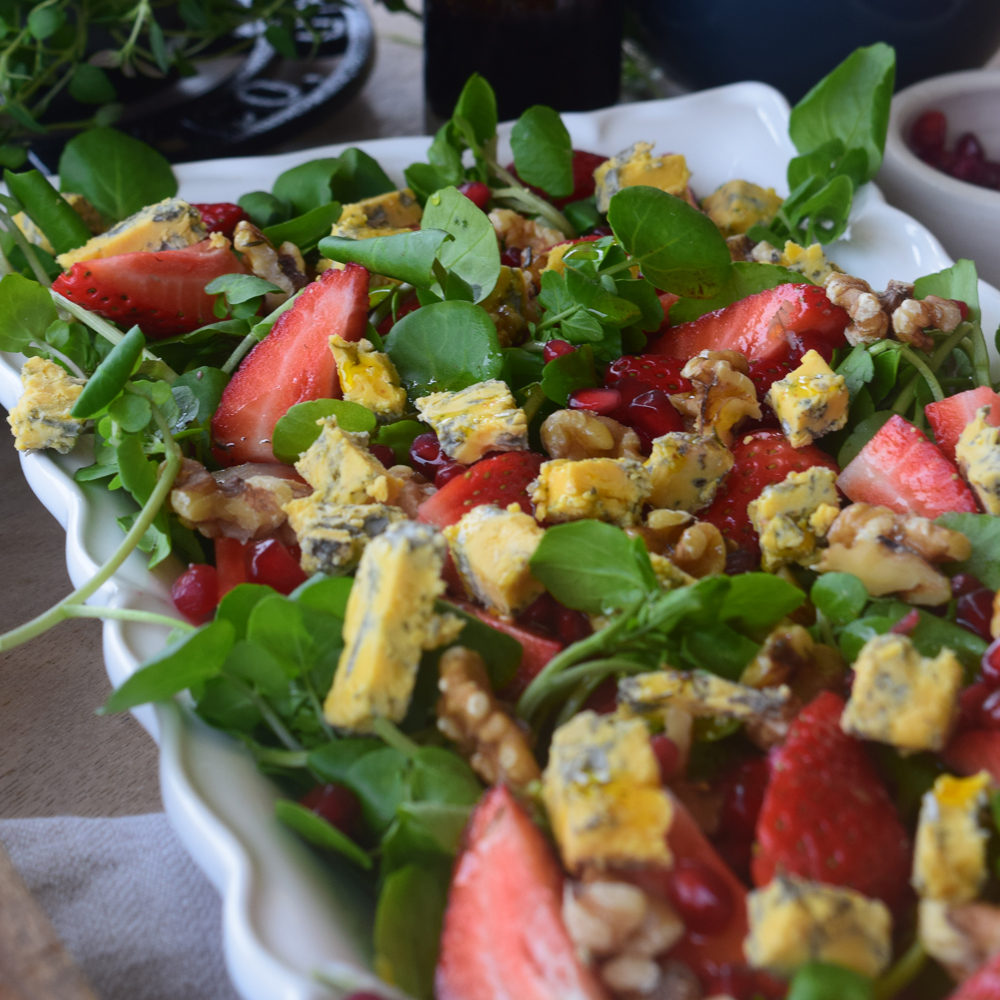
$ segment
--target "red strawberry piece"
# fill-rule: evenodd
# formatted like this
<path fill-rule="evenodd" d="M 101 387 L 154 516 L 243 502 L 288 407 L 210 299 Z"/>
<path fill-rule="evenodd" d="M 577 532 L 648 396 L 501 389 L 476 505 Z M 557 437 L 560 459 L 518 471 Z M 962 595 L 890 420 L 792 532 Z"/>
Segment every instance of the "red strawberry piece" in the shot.
<path fill-rule="evenodd" d="M 764 886 L 781 870 L 813 880 L 854 889 L 897 910 L 908 900 L 911 845 L 888 792 L 870 762 L 863 744 L 840 730 L 840 718 L 846 703 L 833 692 L 823 692 L 801 712 L 792 724 L 784 744 L 771 754 L 771 775 L 757 823 L 758 850 L 751 865 L 755 885 Z"/>
<path fill-rule="evenodd" d="M 958 733 L 953 737 L 943 752 L 944 761 L 948 768 L 964 776 L 975 774 L 982 770 L 988 771 L 993 777 L 995 781 L 1000 782 L 1000 729 L 977 729 Z"/>
<path fill-rule="evenodd" d="M 763 400 L 773 383 L 786 377 L 799 366 L 799 358 L 784 361 L 774 360 L 753 361 L 749 367 L 749 377 L 757 390 L 758 398 Z"/>
<path fill-rule="evenodd" d="M 940 401 L 928 403 L 925 407 L 925 413 L 934 433 L 935 441 L 949 460 L 955 461 L 955 447 L 963 430 L 974 419 L 979 408 L 985 406 L 992 407 L 986 421 L 993 426 L 1000 426 L 1000 395 L 987 386 L 961 392 Z"/>
<path fill-rule="evenodd" d="M 621 396 L 621 406 L 610 415 L 615 419 L 630 426 L 633 422 L 629 412 L 629 404 L 638 397 L 656 389 L 668 395 L 693 391 L 690 380 L 681 376 L 686 360 L 664 357 L 648 353 L 641 355 L 624 355 L 609 365 L 605 371 L 604 380 L 605 387 L 617 389 Z"/>
<path fill-rule="evenodd" d="M 691 321 L 671 328 L 649 348 L 655 354 L 687 359 L 704 350 L 730 349 L 740 351 L 751 361 L 787 360 L 807 342 L 813 347 L 820 343 L 832 348 L 845 344 L 843 332 L 850 319 L 842 308 L 831 304 L 822 287 L 805 284 L 786 284 L 759 293 Z"/>
<path fill-rule="evenodd" d="M 360 340 L 364 333 L 368 306 L 368 271 L 351 263 L 344 270 L 331 268 L 303 291 L 291 309 L 280 315 L 269 335 L 249 353 L 226 388 L 212 422 L 215 456 L 222 465 L 233 465 L 248 462 L 276 462 L 270 447 L 275 423 L 292 405 L 317 398 L 340 398 L 335 361 L 329 347 L 330 337 L 337 334 L 349 341 Z"/>
<path fill-rule="evenodd" d="M 514 502 L 519 503 L 523 511 L 533 514 L 534 508 L 526 489 L 536 477 L 544 458 L 532 452 L 517 451 L 497 454 L 485 458 L 468 467 L 467 471 L 453 478 L 420 506 L 417 519 L 442 528 L 455 523 L 468 511 L 479 505 L 494 504 L 503 508 Z"/>
<path fill-rule="evenodd" d="M 932 519 L 946 512 L 977 512 L 978 508 L 972 493 L 960 477 L 955 465 L 946 458 L 940 447 L 929 441 L 926 435 L 899 415 L 894 414 L 840 474 L 838 485 L 851 501 L 886 506 L 898 513 L 911 512 Z"/>
<path fill-rule="evenodd" d="M 214 544 L 218 582 L 218 596 L 220 600 L 227 593 L 239 584 L 246 582 L 247 573 L 246 560 L 246 552 L 247 546 L 235 539 L 224 537 L 219 537 L 214 540 Z"/>
<path fill-rule="evenodd" d="M 466 832 L 466 847 L 456 863 L 445 914 L 434 990 L 438 1000 L 547 1000 L 606 1000 L 608 994 L 578 957 L 561 917 L 563 876 L 551 847 L 507 788 L 498 785 L 487 792 L 473 814 Z"/>
<path fill-rule="evenodd" d="M 236 226 L 240 222 L 248 219 L 246 212 L 237 204 L 223 202 L 222 203 L 200 204 L 193 205 L 199 212 L 206 228 L 209 233 L 219 232 L 231 240 Z"/>
<path fill-rule="evenodd" d="M 582 200 L 591 196 L 595 193 L 594 171 L 607 160 L 606 156 L 573 149 L 573 159 L 572 163 L 574 187 L 572 193 L 568 196 L 560 198 L 552 198 L 541 189 L 526 185 L 533 191 L 560 208 L 574 201 Z M 507 168 L 513 176 L 518 177 L 515 166 L 512 162 Z"/>
<path fill-rule="evenodd" d="M 1000 953 L 991 958 L 972 976 L 963 983 L 949 996 L 948 1000 L 1000 1000 Z"/>
<path fill-rule="evenodd" d="M 716 525 L 724 535 L 742 548 L 755 553 L 759 550 L 758 540 L 747 512 L 747 505 L 758 497 L 766 486 L 780 482 L 791 472 L 801 472 L 815 466 L 822 466 L 838 472 L 837 462 L 812 444 L 795 450 L 779 430 L 767 429 L 742 435 L 736 439 L 732 448 L 734 465 L 709 508 L 698 515 L 700 519 Z"/>
<path fill-rule="evenodd" d="M 137 323 L 150 338 L 161 338 L 191 331 L 214 320 L 214 297 L 205 293 L 205 286 L 219 276 L 232 273 L 246 273 L 246 268 L 228 248 L 213 248 L 207 240 L 176 251 L 127 253 L 78 263 L 54 281 L 53 290 L 87 309 L 127 327 Z"/>

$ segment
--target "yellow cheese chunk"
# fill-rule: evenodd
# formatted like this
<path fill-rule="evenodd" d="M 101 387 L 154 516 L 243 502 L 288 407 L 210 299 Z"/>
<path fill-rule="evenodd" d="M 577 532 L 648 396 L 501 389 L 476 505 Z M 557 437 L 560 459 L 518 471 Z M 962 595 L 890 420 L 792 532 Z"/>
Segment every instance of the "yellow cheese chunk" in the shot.
<path fill-rule="evenodd" d="M 802 357 L 800 365 L 786 377 L 773 383 L 766 398 L 781 422 L 783 431 L 793 448 L 800 448 L 812 443 L 814 439 L 844 427 L 848 417 L 849 394 L 844 377 L 835 373 L 817 351 L 811 349 Z"/>
<path fill-rule="evenodd" d="M 402 415 L 406 406 L 406 394 L 400 383 L 398 372 L 387 354 L 376 351 L 369 340 L 349 342 L 335 334 L 330 340 L 330 346 L 337 365 L 337 373 L 344 400 L 356 402 L 371 410 L 378 418 L 388 418 Z"/>
<path fill-rule="evenodd" d="M 696 512 L 711 503 L 722 480 L 735 463 L 732 454 L 715 434 L 703 435 L 681 432 L 671 432 L 654 440 L 651 453 L 645 464 L 651 475 L 652 489 L 647 501 L 655 508 Z"/>
<path fill-rule="evenodd" d="M 783 203 L 772 187 L 765 189 L 755 184 L 742 180 L 733 180 L 722 185 L 711 195 L 702 200 L 702 208 L 725 236 L 742 235 L 755 224 L 768 225 Z"/>
<path fill-rule="evenodd" d="M 962 474 L 976 494 L 986 512 L 995 516 L 1000 515 L 1000 430 L 987 422 L 992 407 L 986 406 L 978 409 L 975 417 L 963 430 L 955 449 L 957 463 Z"/>
<path fill-rule="evenodd" d="M 71 451 L 86 422 L 72 417 L 71 411 L 85 384 L 85 380 L 73 378 L 57 363 L 37 357 L 28 358 L 22 369 L 21 376 L 24 391 L 18 402 L 8 414 L 7 420 L 15 437 L 15 447 L 21 451 L 41 449 L 51 449 L 63 454 Z"/>
<path fill-rule="evenodd" d="M 638 142 L 597 167 L 594 173 L 596 201 L 598 212 L 607 212 L 613 195 L 623 188 L 638 185 L 654 187 L 676 196 L 684 196 L 691 175 L 683 155 L 675 154 L 658 157 L 651 156 L 653 143 Z"/>
<path fill-rule="evenodd" d="M 535 516 L 539 522 L 559 523 L 588 518 L 603 520 L 623 527 L 638 523 L 643 503 L 651 492 L 651 475 L 643 465 L 632 459 L 595 458 L 579 460 L 556 459 L 542 464 L 538 478 L 532 485 L 531 499 L 535 505 Z"/>
<path fill-rule="evenodd" d="M 422 218 L 422 210 L 410 189 L 406 188 L 342 206 L 341 216 L 333 226 L 331 235 L 356 239 L 363 239 L 394 234 L 407 231 L 419 225 Z"/>

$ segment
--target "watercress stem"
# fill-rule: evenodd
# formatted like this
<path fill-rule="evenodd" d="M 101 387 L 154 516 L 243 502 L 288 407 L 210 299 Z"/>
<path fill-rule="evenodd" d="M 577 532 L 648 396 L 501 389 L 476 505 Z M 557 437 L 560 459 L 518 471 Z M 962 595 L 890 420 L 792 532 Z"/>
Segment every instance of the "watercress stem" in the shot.
<path fill-rule="evenodd" d="M 376 734 L 390 747 L 398 751 L 408 758 L 412 758 L 421 747 L 402 732 L 396 725 L 387 718 L 376 716 L 373 722 L 373 728 Z"/>
<path fill-rule="evenodd" d="M 70 604 L 64 607 L 64 616 L 70 618 L 103 618 L 162 625 L 186 632 L 195 631 L 195 626 L 171 616 L 127 608 L 117 608 L 105 606 Z"/>
<path fill-rule="evenodd" d="M 238 366 L 243 357 L 248 353 L 257 342 L 257 338 L 252 333 L 243 338 L 243 339 L 223 365 L 221 370 L 228 375 L 232 374 Z"/>
<path fill-rule="evenodd" d="M 307 767 L 309 754 L 305 750 L 300 751 L 282 750 L 274 748 L 266 748 L 254 747 L 252 751 L 257 763 L 278 767 L 292 769 L 303 769 Z"/>
<path fill-rule="evenodd" d="M 904 345 L 899 348 L 900 355 L 914 366 L 926 382 L 936 402 L 944 399 L 944 394 L 934 373 L 919 353 Z"/>
<path fill-rule="evenodd" d="M 61 362 L 78 378 L 85 379 L 87 374 L 70 358 L 50 345 L 46 344 L 41 344 L 36 341 L 32 341 L 30 345 L 34 349 L 48 353 Z"/>
<path fill-rule="evenodd" d="M 969 338 L 972 349 L 973 371 L 977 386 L 982 387 L 991 387 L 990 368 L 990 363 L 988 351 L 981 325 L 977 323 L 973 325 L 973 330 Z"/>
<path fill-rule="evenodd" d="M 566 722 L 578 712 L 596 687 L 612 674 L 630 674 L 643 673 L 649 670 L 649 666 L 630 660 L 611 658 L 604 660 L 588 661 L 565 671 L 557 678 L 553 680 L 548 693 L 549 697 L 555 696 L 567 688 L 574 688 L 560 711 L 556 725 L 561 725 Z"/>
<path fill-rule="evenodd" d="M 939 344 L 927 364 L 930 370 L 936 373 L 945 360 L 972 332 L 972 324 L 962 323 L 957 327 L 955 331 Z M 901 391 L 891 411 L 900 414 L 907 411 L 912 404 L 920 374 L 914 374 Z M 884 344 L 891 344 L 895 341 L 883 341 Z M 877 353 L 874 348 L 869 353 Z"/>
<path fill-rule="evenodd" d="M 181 464 L 182 454 L 172 437 L 166 421 L 157 407 L 151 403 L 152 415 L 163 436 L 166 452 L 166 461 L 156 486 L 124 539 L 112 555 L 87 582 L 51 608 L 30 621 L 0 636 L 0 651 L 14 648 L 41 634 L 71 615 L 66 610 L 71 606 L 81 605 L 107 582 L 137 546 L 159 512 L 174 482 Z"/>
<path fill-rule="evenodd" d="M 920 974 L 927 959 L 927 954 L 920 940 L 916 939 L 896 963 L 880 978 L 875 982 L 872 996 L 874 1000 L 891 1000 Z"/>
<path fill-rule="evenodd" d="M 492 190 L 494 198 L 515 202 L 515 207 L 521 208 L 540 216 L 570 239 L 579 236 L 575 228 L 563 214 L 551 204 L 520 185 L 512 175 L 492 159 L 486 158 L 487 165 L 508 186 Z"/>
<path fill-rule="evenodd" d="M 334 739 L 335 735 L 334 731 L 324 717 L 321 703 L 314 684 L 309 674 L 308 670 L 304 670 L 301 675 L 302 681 L 307 693 L 312 708 L 327 738 Z"/>
<path fill-rule="evenodd" d="M 37 281 L 44 287 L 49 288 L 52 281 L 38 260 L 33 248 L 11 217 L 6 211 L 0 210 L 0 228 L 11 235 L 17 245 L 22 251 Z"/>

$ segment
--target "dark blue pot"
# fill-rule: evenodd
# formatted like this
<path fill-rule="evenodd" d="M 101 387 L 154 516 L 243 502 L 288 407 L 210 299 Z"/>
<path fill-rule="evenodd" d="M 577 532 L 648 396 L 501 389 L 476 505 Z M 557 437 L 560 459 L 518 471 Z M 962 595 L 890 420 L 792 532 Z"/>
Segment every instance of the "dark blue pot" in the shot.
<path fill-rule="evenodd" d="M 794 103 L 856 47 L 884 40 L 897 49 L 897 88 L 943 73 L 982 66 L 1000 46 L 1000 0 L 629 0 L 650 50 L 671 76 L 695 90 L 743 80 L 759 80 L 777 87 Z"/>

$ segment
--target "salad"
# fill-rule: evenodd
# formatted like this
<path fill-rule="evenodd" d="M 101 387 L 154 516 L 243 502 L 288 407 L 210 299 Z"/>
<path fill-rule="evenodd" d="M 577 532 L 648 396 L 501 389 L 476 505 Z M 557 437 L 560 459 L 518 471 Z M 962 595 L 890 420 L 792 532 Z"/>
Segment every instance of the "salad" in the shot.
<path fill-rule="evenodd" d="M 778 998 L 994 997 L 1000 995 L 997 863 L 1000 768 L 1000 418 L 971 261 L 880 291 L 835 264 L 856 190 L 879 170 L 896 64 L 891 48 L 858 49 L 793 109 L 787 199 L 742 177 L 704 193 L 680 152 L 657 151 L 641 139 L 615 156 L 575 150 L 556 111 L 531 107 L 512 128 L 513 164 L 498 162 L 496 104 L 487 81 L 475 76 L 402 190 L 361 150 L 297 166 L 235 204 L 189 205 L 156 152 L 108 128 L 72 139 L 60 166 L 61 196 L 39 172 L 8 173 L 0 207 L 0 349 L 24 353 L 23 396 L 8 418 L 19 448 L 67 451 L 92 438 L 94 461 L 75 476 L 133 497 L 120 547 L 92 579 L 53 608 L 0 638 L 5 650 L 74 615 L 120 618 L 169 626 L 169 642 L 103 706 L 110 713 L 181 694 L 204 721 L 237 738 L 283 790 L 276 816 L 367 887 L 375 902 L 374 971 L 397 991 L 420 1000 Z M 172 588 L 180 618 L 86 604 L 137 546 L 154 566 L 174 556 L 185 566 Z"/>

